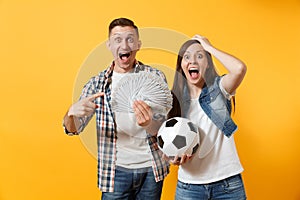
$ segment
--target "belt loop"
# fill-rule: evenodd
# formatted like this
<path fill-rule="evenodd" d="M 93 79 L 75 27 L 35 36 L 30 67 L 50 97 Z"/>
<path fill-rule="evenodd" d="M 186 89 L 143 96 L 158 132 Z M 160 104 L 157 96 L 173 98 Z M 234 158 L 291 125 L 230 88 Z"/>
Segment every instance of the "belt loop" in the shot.
<path fill-rule="evenodd" d="M 228 179 L 228 178 L 225 178 L 223 181 L 223 182 L 226 188 L 227 187 L 229 186 Z"/>

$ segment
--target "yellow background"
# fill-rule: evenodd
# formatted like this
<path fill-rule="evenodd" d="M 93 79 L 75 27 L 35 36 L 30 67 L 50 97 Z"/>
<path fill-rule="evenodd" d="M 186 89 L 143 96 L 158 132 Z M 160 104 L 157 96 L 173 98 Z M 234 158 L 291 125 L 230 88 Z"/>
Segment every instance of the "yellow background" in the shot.
<path fill-rule="evenodd" d="M 299 135 L 300 91 L 300 0 L 243 0 L 217 0 L 171 1 L 154 0 L 148 1 L 134 0 L 130 1 L 62 0 L 43 1 L 33 0 L 22 1 L 10 0 L 0 0 L 0 89 L 1 93 L 0 112 L 0 200 L 6 200 L 95 199 L 99 199 L 101 194 L 96 185 L 96 159 L 87 149 L 79 137 L 69 137 L 63 134 L 61 124 L 63 115 L 72 102 L 77 78 L 82 64 L 95 47 L 107 40 L 107 26 L 113 18 L 124 16 L 133 19 L 140 28 L 149 27 L 158 27 L 177 31 L 190 37 L 197 33 L 207 36 L 216 47 L 231 53 L 240 58 L 248 65 L 248 71 L 244 81 L 238 91 L 235 120 L 240 127 L 235 135 L 238 151 L 245 170 L 243 174 L 248 199 L 262 200 L 269 199 L 300 199 L 300 155 Z M 160 52 L 149 53 L 147 49 L 138 53 L 138 58 L 146 63 L 156 63 L 175 67 L 175 56 Z M 173 199 L 176 183 L 176 168 L 172 167 L 164 185 L 162 199 Z"/>

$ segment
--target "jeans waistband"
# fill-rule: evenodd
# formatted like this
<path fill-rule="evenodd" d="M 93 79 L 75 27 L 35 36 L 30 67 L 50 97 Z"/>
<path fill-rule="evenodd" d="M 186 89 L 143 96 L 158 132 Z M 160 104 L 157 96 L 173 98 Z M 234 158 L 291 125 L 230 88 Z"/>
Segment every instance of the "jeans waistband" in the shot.
<path fill-rule="evenodd" d="M 241 174 L 238 174 L 231 176 L 221 180 L 215 182 L 209 183 L 212 184 L 221 183 L 230 181 L 231 179 L 240 178 L 241 178 Z"/>
<path fill-rule="evenodd" d="M 152 167 L 140 168 L 135 169 L 125 168 L 120 166 L 116 166 L 116 170 L 127 172 L 132 173 L 143 173 L 150 172 L 152 171 Z"/>

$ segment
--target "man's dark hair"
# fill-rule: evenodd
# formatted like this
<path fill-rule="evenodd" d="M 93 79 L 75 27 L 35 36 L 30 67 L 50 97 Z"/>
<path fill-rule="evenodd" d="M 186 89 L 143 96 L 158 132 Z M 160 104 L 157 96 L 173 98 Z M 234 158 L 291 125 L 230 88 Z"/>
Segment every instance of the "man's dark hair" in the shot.
<path fill-rule="evenodd" d="M 139 37 L 139 33 L 138 28 L 134 23 L 132 20 L 125 18 L 119 18 L 115 19 L 110 23 L 109 28 L 109 37 L 111 33 L 111 31 L 114 27 L 119 26 L 123 27 L 128 26 L 133 27 L 136 31 L 138 37 Z"/>

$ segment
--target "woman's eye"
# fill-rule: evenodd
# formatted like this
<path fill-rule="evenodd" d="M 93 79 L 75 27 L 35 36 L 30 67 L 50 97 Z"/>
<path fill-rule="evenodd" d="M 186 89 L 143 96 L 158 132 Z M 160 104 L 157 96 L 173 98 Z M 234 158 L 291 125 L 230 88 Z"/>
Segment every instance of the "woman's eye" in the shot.
<path fill-rule="evenodd" d="M 189 58 L 189 55 L 184 55 L 184 59 L 187 60 L 189 60 L 190 56 Z"/>
<path fill-rule="evenodd" d="M 203 58 L 203 56 L 204 55 L 200 54 L 196 57 L 199 59 Z"/>

